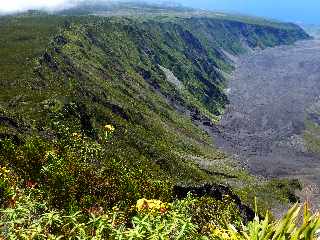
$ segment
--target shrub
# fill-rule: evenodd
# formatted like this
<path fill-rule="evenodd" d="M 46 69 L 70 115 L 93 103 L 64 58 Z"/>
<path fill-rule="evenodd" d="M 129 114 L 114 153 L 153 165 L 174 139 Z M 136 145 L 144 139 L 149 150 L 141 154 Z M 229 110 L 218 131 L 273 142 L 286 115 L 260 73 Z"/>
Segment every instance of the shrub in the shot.
<path fill-rule="evenodd" d="M 295 240 L 306 239 L 310 240 L 314 239 L 318 239 L 316 236 L 320 229 L 320 217 L 319 213 L 312 215 L 310 211 L 307 202 L 304 206 L 302 223 L 299 225 L 299 214 L 302 210 L 302 206 L 295 204 L 284 216 L 281 220 L 273 222 L 269 220 L 268 212 L 266 216 L 262 221 L 257 215 L 254 220 L 246 226 L 242 226 L 241 230 L 237 230 L 234 226 L 230 225 L 227 229 L 213 229 L 213 237 L 217 239 L 226 240 L 226 239 L 241 240 L 252 240 L 256 239 L 267 240 L 271 239 L 273 240 L 288 239 Z"/>
<path fill-rule="evenodd" d="M 209 197 L 204 197 L 196 199 L 190 204 L 189 209 L 190 214 L 192 217 L 192 221 L 199 226 L 200 230 L 204 235 L 210 233 L 210 228 L 212 225 L 218 227 L 222 227 L 226 228 L 229 222 L 238 227 L 241 225 L 241 221 L 242 219 L 240 211 L 235 203 L 227 196 L 220 201 Z"/>
<path fill-rule="evenodd" d="M 0 238 L 11 239 L 34 239 L 38 240 L 47 239 L 93 239 L 97 240 L 108 239 L 121 239 L 125 240 L 138 239 L 162 239 L 183 240 L 187 239 L 204 240 L 216 239 L 225 240 L 267 240 L 272 239 L 277 240 L 284 239 L 301 240 L 309 240 L 316 239 L 316 235 L 320 228 L 320 214 L 312 215 L 306 203 L 304 206 L 303 219 L 299 225 L 301 206 L 295 204 L 280 221 L 271 221 L 268 215 L 263 220 L 256 216 L 254 220 L 246 225 L 240 224 L 239 228 L 235 222 L 226 222 L 226 226 L 214 224 L 209 218 L 208 231 L 204 234 L 192 219 L 192 207 L 202 201 L 189 195 L 186 199 L 176 201 L 172 203 L 165 203 L 158 200 L 140 199 L 136 205 L 126 211 L 122 211 L 117 207 L 107 210 L 97 207 L 93 207 L 84 211 L 79 211 L 67 214 L 66 212 L 49 208 L 46 203 L 37 198 L 38 190 L 20 190 L 16 197 L 15 203 L 8 207 L 0 210 Z"/>
<path fill-rule="evenodd" d="M 0 166 L 0 206 L 4 204 L 9 199 L 14 196 L 15 193 L 14 192 L 16 181 L 15 175 L 6 167 L 4 167 Z"/>
<path fill-rule="evenodd" d="M 164 212 L 155 208 L 145 209 L 145 211 L 138 211 L 130 220 L 131 227 L 128 227 L 128 221 L 125 213 L 116 208 L 109 211 L 99 213 L 98 209 L 91 209 L 87 213 L 83 212 L 76 212 L 67 216 L 62 211 L 49 210 L 46 204 L 37 202 L 33 197 L 34 191 L 27 194 L 21 195 L 16 201 L 14 206 L 1 210 L 0 224 L 1 236 L 7 239 L 106 239 L 193 239 L 197 234 L 197 227 L 191 221 L 191 217 L 187 215 L 185 210 L 186 204 L 182 202 L 178 204 L 170 204 L 170 210 Z"/>

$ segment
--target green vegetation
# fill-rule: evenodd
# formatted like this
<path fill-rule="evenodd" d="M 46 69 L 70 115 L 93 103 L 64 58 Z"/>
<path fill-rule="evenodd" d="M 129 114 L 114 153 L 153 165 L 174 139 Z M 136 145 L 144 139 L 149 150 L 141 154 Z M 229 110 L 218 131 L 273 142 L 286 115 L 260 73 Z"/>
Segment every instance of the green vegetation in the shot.
<path fill-rule="evenodd" d="M 320 227 L 320 221 L 319 214 L 312 215 L 308 207 L 308 204 L 305 204 L 304 207 L 302 223 L 298 224 L 302 207 L 299 207 L 297 204 L 292 207 L 280 221 L 273 222 L 269 220 L 268 213 L 264 219 L 265 220 L 260 220 L 258 216 L 255 217 L 254 221 L 249 223 L 247 226 L 243 226 L 243 229 L 239 230 L 233 226 L 229 226 L 228 230 L 215 230 L 213 234 L 217 234 L 215 239 L 233 239 L 237 240 L 248 239 L 293 239 L 317 239 L 317 233 Z"/>
<path fill-rule="evenodd" d="M 233 67 L 221 49 L 233 54 L 243 53 L 249 48 L 262 48 L 291 43 L 308 37 L 300 28 L 290 25 L 266 24 L 205 16 L 184 17 L 171 15 L 140 17 L 54 16 L 42 14 L 28 14 L 0 18 L 0 60 L 0 164 L 1 168 L 0 181 L 1 226 L 4 237 L 14 239 L 55 239 L 61 238 L 103 239 L 107 236 L 117 239 L 143 239 L 147 237 L 155 239 L 161 235 L 184 239 L 209 236 L 212 232 L 203 220 L 212 221 L 218 227 L 227 228 L 230 222 L 240 229 L 243 219 L 233 197 L 224 196 L 222 200 L 207 196 L 176 201 L 173 189 L 176 185 L 222 184 L 231 186 L 245 203 L 252 206 L 256 194 L 264 212 L 274 203 L 267 203 L 271 198 L 275 201 L 287 201 L 292 194 L 291 184 L 285 182 L 280 184 L 258 181 L 217 150 L 209 136 L 193 121 L 197 118 L 214 122 L 219 116 L 228 100 L 223 91 L 225 79 L 223 72 L 231 72 Z M 141 198 L 158 199 L 164 202 L 172 202 L 163 214 L 140 213 L 130 207 Z M 178 90 L 166 77 L 160 66 L 171 70 L 184 86 Z M 209 162 L 212 168 L 203 168 L 199 162 Z M 121 210 L 111 210 L 116 206 Z"/>
<path fill-rule="evenodd" d="M 317 123 L 310 121 L 307 120 L 306 123 L 306 129 L 304 135 L 304 139 L 306 143 L 307 148 L 312 152 L 320 154 L 320 127 Z"/>
<path fill-rule="evenodd" d="M 142 199 L 138 200 L 136 205 L 124 211 L 116 206 L 107 211 L 100 207 L 96 206 L 88 208 L 84 211 L 73 211 L 68 214 L 63 211 L 50 209 L 46 203 L 38 200 L 39 192 L 30 185 L 29 189 L 24 190 L 12 189 L 11 205 L 5 209 L 0 209 L 0 237 L 7 239 L 110 239 L 214 239 L 228 240 L 232 239 L 236 240 L 253 239 L 316 239 L 316 234 L 320 227 L 320 215 L 312 215 L 306 203 L 304 207 L 302 223 L 297 222 L 302 211 L 298 204 L 294 205 L 280 221 L 271 221 L 268 214 L 261 221 L 257 214 L 253 220 L 245 225 L 241 222 L 239 211 L 233 202 L 227 197 L 220 202 L 209 198 L 196 198 L 190 195 L 185 200 L 178 200 L 171 203 L 164 203 L 159 200 L 152 200 Z M 1 176 L 8 180 L 8 170 L 1 168 Z"/>

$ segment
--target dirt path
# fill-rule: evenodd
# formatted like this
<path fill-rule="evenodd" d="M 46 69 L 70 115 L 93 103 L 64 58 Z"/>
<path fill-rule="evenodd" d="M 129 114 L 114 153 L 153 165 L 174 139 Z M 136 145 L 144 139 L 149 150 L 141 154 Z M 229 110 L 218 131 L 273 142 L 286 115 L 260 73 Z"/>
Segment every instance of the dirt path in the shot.
<path fill-rule="evenodd" d="M 306 110 L 319 101 L 320 91 L 320 40 L 298 42 L 295 46 L 284 46 L 256 52 L 240 57 L 237 61 L 237 67 L 229 84 L 228 94 L 231 102 L 226 111 L 218 128 L 218 132 L 212 132 L 217 146 L 241 159 L 254 173 L 270 177 L 289 177 L 301 179 L 306 185 L 304 196 L 312 194 L 313 201 L 320 205 L 320 193 L 318 189 L 320 185 L 320 157 L 308 152 L 303 136 L 306 119 L 311 119 Z M 313 117 L 313 121 L 318 119 Z"/>

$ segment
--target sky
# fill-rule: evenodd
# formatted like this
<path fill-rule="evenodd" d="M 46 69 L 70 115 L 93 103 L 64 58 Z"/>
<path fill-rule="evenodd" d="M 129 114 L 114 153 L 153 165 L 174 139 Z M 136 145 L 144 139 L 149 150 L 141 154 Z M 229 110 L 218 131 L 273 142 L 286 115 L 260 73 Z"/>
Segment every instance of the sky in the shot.
<path fill-rule="evenodd" d="M 176 0 L 174 1 L 184 5 L 196 8 L 234 12 L 271 18 L 299 23 L 316 24 L 320 24 L 320 0 Z M 0 13 L 9 13 L 31 9 L 36 9 L 53 10 L 67 8 L 75 5 L 77 2 L 86 0 L 0 0 Z M 153 2 L 157 2 L 156 0 L 152 0 Z"/>
<path fill-rule="evenodd" d="M 285 21 L 312 24 L 320 24 L 320 0 L 195 0 L 179 0 L 179 2 L 189 6 L 213 10 L 220 10 L 243 13 L 253 15 L 260 16 L 277 19 Z"/>

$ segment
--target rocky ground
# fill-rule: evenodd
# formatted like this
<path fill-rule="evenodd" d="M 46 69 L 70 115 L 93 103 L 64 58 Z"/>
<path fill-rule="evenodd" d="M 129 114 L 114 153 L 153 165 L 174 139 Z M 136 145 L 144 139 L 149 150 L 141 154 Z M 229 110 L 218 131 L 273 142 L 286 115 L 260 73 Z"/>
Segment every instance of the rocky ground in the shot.
<path fill-rule="evenodd" d="M 307 119 L 317 122 L 320 118 L 312 115 L 307 111 L 319 101 L 320 93 L 320 40 L 298 42 L 295 46 L 283 46 L 250 53 L 235 60 L 237 67 L 229 84 L 228 91 L 230 103 L 217 129 L 212 131 L 217 146 L 239 159 L 254 173 L 268 177 L 283 177 L 298 178 L 303 182 L 305 187 L 302 193 L 303 197 L 312 199 L 315 204 L 320 204 L 320 157 L 316 154 L 310 152 L 304 138 Z"/>

